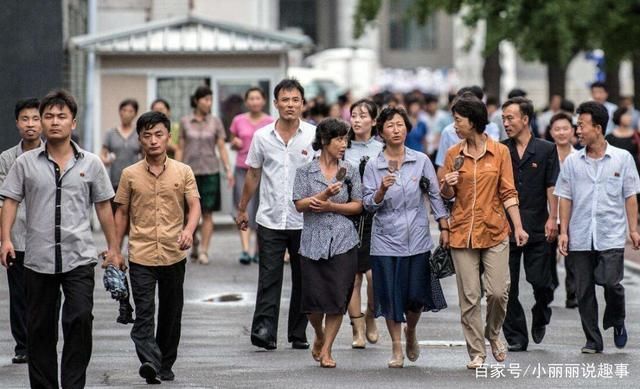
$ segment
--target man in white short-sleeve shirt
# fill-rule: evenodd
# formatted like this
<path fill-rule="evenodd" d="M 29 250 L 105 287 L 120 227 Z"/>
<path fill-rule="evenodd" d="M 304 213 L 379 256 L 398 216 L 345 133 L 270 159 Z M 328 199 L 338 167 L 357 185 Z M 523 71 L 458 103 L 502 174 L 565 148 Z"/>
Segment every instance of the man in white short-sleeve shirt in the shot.
<path fill-rule="evenodd" d="M 285 251 L 289 251 L 292 276 L 292 288 L 289 312 L 288 329 L 288 339 L 294 349 L 308 349 L 309 345 L 306 338 L 307 317 L 301 310 L 301 281 L 299 255 L 300 236 L 303 225 L 303 216 L 296 211 L 292 198 L 293 184 L 297 168 L 311 161 L 314 154 L 311 144 L 315 136 L 315 126 L 305 123 L 300 119 L 304 101 L 304 90 L 297 80 L 284 79 L 274 89 L 274 106 L 279 110 L 279 119 L 255 132 L 246 162 L 249 167 L 238 209 L 237 223 L 241 229 L 246 229 L 248 225 L 247 205 L 260 182 L 260 201 L 256 219 L 258 226 L 259 260 L 259 275 L 256 305 L 251 332 L 252 345 L 270 350 L 277 348 L 277 333 L 283 275 Z"/>

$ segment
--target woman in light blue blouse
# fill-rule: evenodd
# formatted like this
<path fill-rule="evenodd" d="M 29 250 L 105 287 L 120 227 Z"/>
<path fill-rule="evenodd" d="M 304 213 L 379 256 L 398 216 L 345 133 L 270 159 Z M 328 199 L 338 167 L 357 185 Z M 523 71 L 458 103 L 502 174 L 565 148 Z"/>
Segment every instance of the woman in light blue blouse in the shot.
<path fill-rule="evenodd" d="M 373 294 L 372 277 L 370 261 L 370 248 L 372 220 L 373 214 L 363 211 L 362 215 L 356 218 L 360 242 L 357 253 L 358 257 L 358 267 L 351 299 L 348 310 L 353 332 L 352 349 L 365 349 L 366 339 L 371 343 L 376 343 L 378 339 L 378 333 L 375 321 L 373 301 Z M 359 170 L 359 177 L 362 178 L 366 164 L 371 159 L 376 158 L 383 148 L 383 144 L 375 138 L 375 121 L 378 111 L 376 104 L 370 100 L 364 99 L 356 102 L 350 107 L 351 117 L 351 130 L 349 134 L 350 144 L 346 150 L 344 159 Z M 367 305 L 366 316 L 362 313 L 361 302 L 361 286 L 366 275 L 367 285 Z"/>
<path fill-rule="evenodd" d="M 362 212 L 360 177 L 355 167 L 342 160 L 347 144 L 348 125 L 340 119 L 325 119 L 317 125 L 313 149 L 321 152 L 320 157 L 297 169 L 293 191 L 293 200 L 298 211 L 303 213 L 304 222 L 300 243 L 302 289 L 302 309 L 306 314 L 315 331 L 315 338 L 312 350 L 312 357 L 323 367 L 332 368 L 336 366 L 331 351 L 352 293 L 357 266 L 357 246 L 359 242 L 357 233 L 353 223 L 347 216 L 358 215 Z"/>
<path fill-rule="evenodd" d="M 425 154 L 409 149 L 404 145 L 407 134 L 411 129 L 409 117 L 403 109 L 385 108 L 377 118 L 378 132 L 384 140 L 385 150 L 366 164 L 363 185 L 363 203 L 366 210 L 374 213 L 371 243 L 371 259 L 376 317 L 384 315 L 392 341 L 392 358 L 387 365 L 392 368 L 403 367 L 404 359 L 401 342 L 402 323 L 406 321 L 405 333 L 407 358 L 412 362 L 418 359 L 420 352 L 416 334 L 416 326 L 423 311 L 444 309 L 446 305 L 439 281 L 433 276 L 429 264 L 430 251 L 434 245 L 430 235 L 426 197 L 433 213 L 441 228 L 441 244 L 448 245 L 447 211 L 440 195 L 438 182 L 433 165 Z"/>

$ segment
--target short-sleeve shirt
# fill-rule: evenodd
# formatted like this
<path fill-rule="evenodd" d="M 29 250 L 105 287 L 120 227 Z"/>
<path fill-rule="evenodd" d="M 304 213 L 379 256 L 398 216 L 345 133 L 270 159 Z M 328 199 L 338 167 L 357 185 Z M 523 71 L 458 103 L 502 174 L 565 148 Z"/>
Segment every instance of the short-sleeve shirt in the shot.
<path fill-rule="evenodd" d="M 572 201 L 571 214 L 569 224 L 569 251 L 589 251 L 593 249 L 599 251 L 624 248 L 626 241 L 627 223 L 625 201 L 628 197 L 633 196 L 640 192 L 640 179 L 636 170 L 634 158 L 625 150 L 617 148 L 607 144 L 604 157 L 599 160 L 594 160 L 588 157 L 584 148 L 568 156 L 563 163 L 561 171 L 555 187 L 554 195 Z"/>
<path fill-rule="evenodd" d="M 259 207 L 256 222 L 266 228 L 277 230 L 301 230 L 303 226 L 303 217 L 295 208 L 292 198 L 292 194 L 296 170 L 313 159 L 314 153 L 312 143 L 315 136 L 315 126 L 300 120 L 298 129 L 291 139 L 285 144 L 275 127 L 277 122 L 273 122 L 259 130 L 255 133 L 246 162 L 249 167 L 262 169 L 260 185 Z"/>
<path fill-rule="evenodd" d="M 190 167 L 180 162 L 167 158 L 164 165 L 164 169 L 157 177 L 152 173 L 146 160 L 142 160 L 124 170 L 121 179 L 114 202 L 127 207 L 129 211 L 129 261 L 138 264 L 148 266 L 165 266 L 174 264 L 185 258 L 185 251 L 179 249 L 178 239 L 183 229 L 185 210 L 185 199 L 192 197 L 199 198 L 194 175 Z"/>
<path fill-rule="evenodd" d="M 523 228 L 529 235 L 529 242 L 537 242 L 546 240 L 544 228 L 548 218 L 547 189 L 555 186 L 559 171 L 558 153 L 555 144 L 532 136 L 521 158 L 518 153 L 516 142 L 512 139 L 508 139 L 502 142 L 510 151 L 515 186 L 519 197 L 519 209 Z"/>
<path fill-rule="evenodd" d="M 134 130 L 126 139 L 117 128 L 112 128 L 107 133 L 104 140 L 103 147 L 115 155 L 115 160 L 112 161 L 109 170 L 109 177 L 114 188 L 116 188 L 120 180 L 120 177 L 124 169 L 140 160 L 141 156 L 141 149 L 137 135 Z"/>
<path fill-rule="evenodd" d="M 11 233 L 11 239 L 15 250 L 24 252 L 26 244 L 26 213 L 24 204 L 20 203 L 18 207 L 15 221 Z M 23 154 L 22 141 L 19 144 L 3 152 L 0 156 L 0 186 L 2 185 L 11 167 L 19 156 Z M 2 200 L 0 200 L 0 208 L 2 205 Z"/>
<path fill-rule="evenodd" d="M 262 119 L 255 123 L 251 121 L 250 115 L 246 113 L 235 116 L 230 126 L 230 132 L 242 141 L 242 147 L 237 151 L 236 160 L 236 167 L 244 169 L 249 169 L 248 165 L 246 164 L 246 160 L 253 137 L 256 131 L 270 123 L 274 120 L 271 116 L 265 115 Z"/>
<path fill-rule="evenodd" d="M 209 114 L 202 120 L 198 119 L 194 114 L 189 114 L 181 119 L 180 124 L 180 139 L 184 141 L 183 162 L 190 166 L 195 175 L 208 175 L 220 173 L 220 162 L 216 150 L 218 139 L 226 140 L 226 136 L 223 124 L 219 118 Z"/>
<path fill-rule="evenodd" d="M 115 195 L 105 167 L 97 155 L 83 150 L 72 141 L 74 155 L 63 170 L 49 157 L 46 147 L 29 151 L 20 156 L 10 170 L 0 190 L 0 196 L 26 204 L 27 243 L 24 266 L 36 272 L 50 274 L 69 272 L 79 266 L 97 263 L 97 251 L 93 241 L 90 221 L 92 213 L 90 208 L 93 204 L 109 200 Z"/>
<path fill-rule="evenodd" d="M 358 234 L 352 221 L 347 217 L 338 213 L 330 212 L 303 212 L 304 225 L 301 234 L 299 254 L 312 260 L 329 259 L 334 256 L 348 252 L 359 243 Z M 335 178 L 328 182 L 323 174 L 318 159 L 314 159 L 313 161 L 297 169 L 293 190 L 293 202 L 313 196 L 323 191 L 331 184 L 337 182 Z M 355 167 L 345 161 L 340 161 L 339 166 L 347 168 L 347 175 L 339 193 L 329 199 L 334 203 L 344 204 L 350 201 L 361 201 L 361 185 L 359 173 Z"/>

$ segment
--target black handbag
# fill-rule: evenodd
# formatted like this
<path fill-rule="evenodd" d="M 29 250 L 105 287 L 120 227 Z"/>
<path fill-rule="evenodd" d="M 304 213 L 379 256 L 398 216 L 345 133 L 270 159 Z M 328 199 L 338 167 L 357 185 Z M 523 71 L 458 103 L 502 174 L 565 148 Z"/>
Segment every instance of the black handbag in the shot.
<path fill-rule="evenodd" d="M 432 273 L 439 279 L 448 277 L 455 274 L 455 270 L 452 258 L 450 249 L 446 249 L 439 245 L 432 254 L 430 258 L 430 265 Z"/>

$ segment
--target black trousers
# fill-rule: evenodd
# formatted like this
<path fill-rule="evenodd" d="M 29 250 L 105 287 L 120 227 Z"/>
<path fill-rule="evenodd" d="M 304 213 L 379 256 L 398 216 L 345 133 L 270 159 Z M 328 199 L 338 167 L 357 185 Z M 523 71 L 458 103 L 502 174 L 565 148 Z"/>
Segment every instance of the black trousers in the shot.
<path fill-rule="evenodd" d="M 526 348 L 529 340 L 525 313 L 519 299 L 519 283 L 521 262 L 523 263 L 527 282 L 532 284 L 535 301 L 532 311 L 532 327 L 540 327 L 549 324 L 552 312 L 549 305 L 553 300 L 555 287 L 552 274 L 551 263 L 548 257 L 549 251 L 549 244 L 545 241 L 532 242 L 522 247 L 518 247 L 514 244 L 510 244 L 510 252 L 509 263 L 511 284 L 509 294 L 506 317 L 503 325 L 503 329 L 506 340 L 511 345 L 519 344 Z"/>
<path fill-rule="evenodd" d="M 16 257 L 13 263 L 7 270 L 8 283 L 9 289 L 10 319 L 11 333 L 16 343 L 15 350 L 15 355 L 28 355 L 27 350 L 27 335 L 26 320 L 27 308 L 25 286 L 24 251 L 15 251 Z"/>
<path fill-rule="evenodd" d="M 50 274 L 37 273 L 25 267 L 25 279 L 27 302 L 27 330 L 29 365 L 29 380 L 32 388 L 58 388 L 57 373 L 58 369 L 57 356 L 58 327 L 60 292 L 61 287 L 65 298 L 62 308 L 62 324 L 64 340 L 61 362 L 61 388 L 84 388 L 86 380 L 86 370 L 90 360 L 92 349 L 92 336 L 94 277 L 94 264 L 78 267 L 66 273 Z"/>
<path fill-rule="evenodd" d="M 566 301 L 573 301 L 577 300 L 576 293 L 575 276 L 575 272 L 573 264 L 573 261 L 570 256 L 564 257 L 565 271 L 565 281 Z M 557 240 L 554 240 L 550 245 L 549 243 L 550 249 L 550 259 L 553 264 L 553 268 L 551 269 L 556 269 L 556 254 L 558 246 Z M 559 284 L 557 273 L 557 270 L 554 270 L 554 283 L 557 287 Z"/>
<path fill-rule="evenodd" d="M 175 264 L 167 266 L 145 266 L 130 262 L 130 272 L 131 288 L 135 305 L 136 319 L 130 334 L 135 345 L 137 354 L 141 363 L 151 362 L 158 372 L 169 372 L 176 360 L 178 347 L 181 334 L 181 319 L 184 302 L 183 289 L 186 259 Z M 155 335 L 155 305 L 156 283 L 158 287 L 158 322 Z"/>
<path fill-rule="evenodd" d="M 600 251 L 573 251 L 569 253 L 575 269 L 578 305 L 582 325 L 587 341 L 598 350 L 603 350 L 603 340 L 598 324 L 598 306 L 595 291 L 595 286 L 600 285 L 604 287 L 604 295 L 606 303 L 603 321 L 603 329 L 624 325 L 625 315 L 625 291 L 621 283 L 624 273 L 624 248 Z"/>
<path fill-rule="evenodd" d="M 262 329 L 266 329 L 271 339 L 264 340 L 277 342 L 278 322 L 283 278 L 285 249 L 289 251 L 292 277 L 292 287 L 288 319 L 288 341 L 307 341 L 306 334 L 306 329 L 308 321 L 306 315 L 302 313 L 300 257 L 298 253 L 300 245 L 301 230 L 274 230 L 258 225 L 258 237 L 260 262 L 256 304 L 251 331 L 252 337 Z"/>

